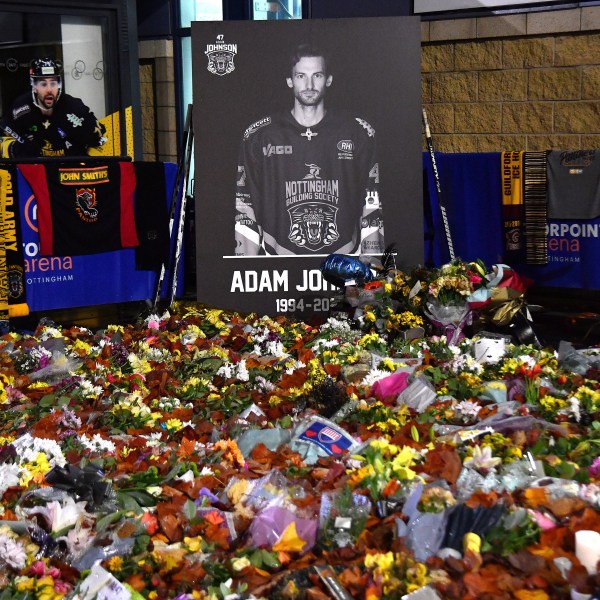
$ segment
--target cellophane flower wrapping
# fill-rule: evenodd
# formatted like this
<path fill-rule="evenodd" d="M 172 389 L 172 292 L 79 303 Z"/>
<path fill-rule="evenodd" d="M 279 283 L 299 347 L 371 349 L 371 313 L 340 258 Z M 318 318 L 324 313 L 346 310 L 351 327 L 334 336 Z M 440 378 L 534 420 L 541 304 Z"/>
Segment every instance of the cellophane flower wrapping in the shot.
<path fill-rule="evenodd" d="M 426 303 L 424 312 L 427 317 L 433 326 L 440 334 L 445 335 L 449 344 L 455 344 L 464 338 L 464 327 L 471 323 L 472 317 L 472 313 L 467 302 L 457 302 L 450 304 L 445 304 L 436 298 L 430 298 Z"/>

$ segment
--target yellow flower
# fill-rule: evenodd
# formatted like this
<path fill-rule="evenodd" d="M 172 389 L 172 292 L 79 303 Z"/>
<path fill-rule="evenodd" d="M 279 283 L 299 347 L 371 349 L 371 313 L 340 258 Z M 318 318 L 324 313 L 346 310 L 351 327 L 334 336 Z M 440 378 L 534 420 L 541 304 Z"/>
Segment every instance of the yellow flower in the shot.
<path fill-rule="evenodd" d="M 17 577 L 15 580 L 15 586 L 17 591 L 24 592 L 33 591 L 35 584 L 35 579 L 30 577 L 26 577 Z"/>
<path fill-rule="evenodd" d="M 202 537 L 198 536 L 191 538 L 186 536 L 183 541 L 185 545 L 186 545 L 190 552 L 199 552 L 202 547 Z"/>
<path fill-rule="evenodd" d="M 42 452 L 39 452 L 33 462 L 27 462 L 22 465 L 23 471 L 20 480 L 19 485 L 26 487 L 32 480 L 37 483 L 41 483 L 45 474 L 50 471 L 51 467 L 46 455 Z"/>
<path fill-rule="evenodd" d="M 251 565 L 251 564 L 250 560 L 246 557 L 239 557 L 233 559 L 231 565 L 233 570 L 237 572 L 241 571 L 245 568 Z"/>
<path fill-rule="evenodd" d="M 398 367 L 398 364 L 393 361 L 390 357 L 385 357 L 379 364 L 379 368 L 385 369 L 391 372 L 395 372 Z"/>
<path fill-rule="evenodd" d="M 113 572 L 120 571 L 123 567 L 123 559 L 119 556 L 115 556 L 111 557 L 108 563 L 108 567 L 111 572 Z"/>
<path fill-rule="evenodd" d="M 242 479 L 231 484 L 227 490 L 227 496 L 230 501 L 234 504 L 238 504 L 246 497 L 248 489 L 250 485 L 248 480 Z"/>
<path fill-rule="evenodd" d="M 168 431 L 175 432 L 173 431 L 178 431 L 183 428 L 183 424 L 181 420 L 176 418 L 172 418 L 167 420 L 166 424 L 165 424 Z"/>
<path fill-rule="evenodd" d="M 36 382 L 34 382 L 29 385 L 29 388 L 34 389 L 40 389 L 49 387 L 49 385 L 47 383 L 40 381 Z"/>

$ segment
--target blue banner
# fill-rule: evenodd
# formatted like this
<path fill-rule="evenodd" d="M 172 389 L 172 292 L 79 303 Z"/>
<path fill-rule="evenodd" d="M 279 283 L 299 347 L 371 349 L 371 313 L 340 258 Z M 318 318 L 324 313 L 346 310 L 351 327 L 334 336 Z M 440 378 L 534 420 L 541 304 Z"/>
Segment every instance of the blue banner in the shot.
<path fill-rule="evenodd" d="M 501 152 L 489 153 L 435 153 L 441 184 L 441 200 L 446 208 L 455 256 L 467 261 L 481 259 L 488 265 L 506 262 L 505 255 L 502 210 L 501 169 Z M 518 261 L 512 260 L 508 264 L 518 272 L 531 278 L 537 286 L 589 289 L 600 289 L 600 218 L 586 220 L 548 219 L 548 262 L 544 265 L 531 265 L 522 260 Z M 430 157 L 424 152 L 423 163 L 425 174 L 425 222 L 426 260 L 429 265 L 440 266 L 450 259 Z"/>

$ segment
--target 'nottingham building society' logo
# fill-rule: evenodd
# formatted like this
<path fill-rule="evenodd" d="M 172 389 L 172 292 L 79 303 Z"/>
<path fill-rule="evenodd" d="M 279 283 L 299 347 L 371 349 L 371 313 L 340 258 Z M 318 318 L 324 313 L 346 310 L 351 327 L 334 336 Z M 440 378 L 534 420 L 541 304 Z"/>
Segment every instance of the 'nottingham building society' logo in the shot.
<path fill-rule="evenodd" d="M 233 60 L 237 52 L 237 44 L 230 44 L 224 43 L 224 38 L 223 34 L 218 34 L 215 44 L 208 44 L 205 53 L 208 58 L 208 63 L 207 68 L 209 72 L 221 76 L 231 73 L 235 68 Z"/>

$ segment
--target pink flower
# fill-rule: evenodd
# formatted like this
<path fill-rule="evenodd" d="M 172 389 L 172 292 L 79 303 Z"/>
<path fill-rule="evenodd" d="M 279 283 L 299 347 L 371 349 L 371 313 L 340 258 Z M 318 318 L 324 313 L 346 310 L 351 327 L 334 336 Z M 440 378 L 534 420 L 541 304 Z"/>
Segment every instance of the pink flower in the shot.
<path fill-rule="evenodd" d="M 29 569 L 30 574 L 34 575 L 35 577 L 40 578 L 44 576 L 46 571 L 46 566 L 44 562 L 38 560 L 31 565 Z"/>
<path fill-rule="evenodd" d="M 68 583 L 61 580 L 55 580 L 54 583 L 54 591 L 58 593 L 66 594 L 70 592 L 72 588 L 71 587 Z"/>
<path fill-rule="evenodd" d="M 600 457 L 597 457 L 592 463 L 592 464 L 589 468 L 589 475 L 592 477 L 599 477 L 600 475 Z"/>

